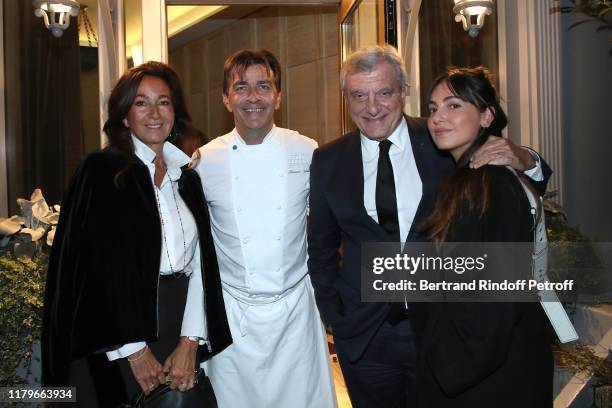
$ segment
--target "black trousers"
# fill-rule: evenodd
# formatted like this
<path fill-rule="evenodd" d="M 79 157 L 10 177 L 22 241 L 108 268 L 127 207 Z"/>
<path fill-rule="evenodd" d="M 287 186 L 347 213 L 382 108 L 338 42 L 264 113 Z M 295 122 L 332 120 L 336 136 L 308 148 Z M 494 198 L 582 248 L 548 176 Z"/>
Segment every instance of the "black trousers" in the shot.
<path fill-rule="evenodd" d="M 372 340 L 362 357 L 354 362 L 350 362 L 342 350 L 342 343 L 340 339 L 335 340 L 336 349 L 344 378 L 353 408 L 396 408 L 413 407 L 416 402 L 415 376 L 418 346 L 419 325 L 415 324 L 412 320 L 407 319 L 393 325 L 385 321 Z"/>
<path fill-rule="evenodd" d="M 75 361 L 71 364 L 70 385 L 77 387 L 77 403 L 70 407 L 99 408 L 114 408 L 121 404 L 128 403 L 141 389 L 134 378 L 129 364 L 125 358 L 109 362 L 105 354 L 101 353 L 89 356 Z M 162 365 L 178 344 L 186 302 L 189 278 L 181 273 L 177 279 L 173 275 L 160 277 L 158 305 L 159 331 L 159 337 L 156 342 L 148 343 L 150 349 Z"/>

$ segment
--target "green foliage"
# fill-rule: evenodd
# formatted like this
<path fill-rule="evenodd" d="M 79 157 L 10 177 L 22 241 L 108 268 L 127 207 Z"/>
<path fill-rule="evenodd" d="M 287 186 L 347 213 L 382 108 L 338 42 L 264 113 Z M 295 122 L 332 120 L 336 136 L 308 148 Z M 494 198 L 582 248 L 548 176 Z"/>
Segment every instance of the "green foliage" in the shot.
<path fill-rule="evenodd" d="M 581 233 L 577 228 L 572 226 L 567 223 L 567 217 L 563 210 L 563 208 L 554 201 L 554 197 L 557 195 L 557 191 L 550 191 L 545 194 L 543 200 L 543 207 L 545 215 L 545 221 L 547 229 L 547 237 L 549 242 L 554 243 L 568 243 L 568 244 L 589 242 L 592 240 Z"/>
<path fill-rule="evenodd" d="M 588 237 L 584 235 L 575 227 L 569 225 L 561 207 L 550 199 L 557 193 L 553 192 L 545 195 L 544 204 L 548 239 L 552 246 L 559 245 L 576 245 L 579 249 L 561 261 L 568 269 L 577 268 L 580 272 L 579 279 L 576 279 L 581 290 L 599 286 L 602 280 L 602 274 L 608 273 L 599 263 L 596 256 L 590 249 L 588 243 L 593 241 Z M 598 385 L 612 385 L 612 360 L 596 356 L 590 347 L 578 341 L 569 345 L 557 343 L 553 345 L 556 366 L 569 368 L 574 371 L 593 374 Z M 559 281 L 568 276 L 560 277 L 568 272 L 556 271 L 554 265 L 549 264 L 548 276 L 554 281 Z M 574 314 L 576 307 L 576 303 L 564 304 L 570 316 Z"/>
<path fill-rule="evenodd" d="M 600 260 L 596 250 L 598 246 L 596 242 L 581 233 L 578 228 L 569 225 L 561 207 L 551 200 L 555 192 L 546 194 L 544 201 L 544 208 L 546 216 L 547 235 L 549 243 L 548 276 L 551 280 L 556 282 L 568 279 L 574 280 L 577 292 L 584 294 L 597 294 L 601 292 L 600 288 L 606 281 L 607 272 Z"/>
<path fill-rule="evenodd" d="M 24 383 L 26 379 L 16 375 L 16 369 L 22 361 L 28 368 L 31 356 L 32 344 L 34 340 L 40 339 L 42 320 L 43 298 L 48 257 L 43 253 L 39 253 L 32 258 L 24 257 L 16 258 L 8 250 L 0 250 L 0 386 L 5 387 Z"/>
<path fill-rule="evenodd" d="M 552 0 L 556 3 L 565 5 L 559 5 L 551 8 L 552 12 L 579 14 L 586 17 L 570 25 L 570 29 L 586 23 L 597 23 L 596 32 L 612 30 L 612 0 Z M 612 48 L 609 53 L 612 57 Z"/>
<path fill-rule="evenodd" d="M 547 234 L 549 242 L 560 242 L 569 243 L 588 242 L 591 240 L 581 233 L 577 228 L 570 225 L 566 222 L 565 215 L 561 212 L 553 212 L 548 209 L 548 203 L 545 202 Z"/>
<path fill-rule="evenodd" d="M 598 357 L 590 346 L 578 342 L 568 345 L 557 344 L 553 346 L 553 353 L 555 358 L 555 362 L 557 366 L 569 368 L 576 372 L 590 373 L 594 375 L 597 384 L 609 385 L 612 384 L 612 360 L 609 358 L 604 358 Z"/>

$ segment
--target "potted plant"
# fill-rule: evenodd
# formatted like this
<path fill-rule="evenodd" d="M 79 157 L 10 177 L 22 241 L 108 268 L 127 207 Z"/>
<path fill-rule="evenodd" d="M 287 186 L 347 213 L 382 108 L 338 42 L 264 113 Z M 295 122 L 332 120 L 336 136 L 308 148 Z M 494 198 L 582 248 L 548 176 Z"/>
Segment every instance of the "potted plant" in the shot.
<path fill-rule="evenodd" d="M 52 243 L 59 215 L 59 206 L 48 207 L 40 189 L 35 189 L 29 200 L 17 199 L 21 214 L 5 219 L 0 218 L 0 387 L 12 386 L 29 382 L 38 382 L 38 378 L 29 378 L 33 347 L 38 352 L 39 348 L 36 344 L 40 338 L 44 290 L 48 258 L 47 249 Z"/>

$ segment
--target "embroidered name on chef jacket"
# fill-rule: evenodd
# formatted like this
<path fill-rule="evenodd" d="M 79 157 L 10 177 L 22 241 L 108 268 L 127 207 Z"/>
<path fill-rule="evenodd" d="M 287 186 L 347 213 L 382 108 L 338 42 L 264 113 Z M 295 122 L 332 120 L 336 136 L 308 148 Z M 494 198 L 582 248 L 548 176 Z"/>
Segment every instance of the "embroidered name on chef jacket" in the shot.
<path fill-rule="evenodd" d="M 288 155 L 288 174 L 305 173 L 309 173 L 310 169 L 310 162 L 307 157 L 304 153 L 292 153 Z"/>

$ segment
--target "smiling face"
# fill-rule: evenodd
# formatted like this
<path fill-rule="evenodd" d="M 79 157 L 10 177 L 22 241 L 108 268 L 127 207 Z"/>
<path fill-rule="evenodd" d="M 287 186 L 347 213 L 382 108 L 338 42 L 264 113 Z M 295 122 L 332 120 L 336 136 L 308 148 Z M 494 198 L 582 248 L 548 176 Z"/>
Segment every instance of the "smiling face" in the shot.
<path fill-rule="evenodd" d="M 405 88 L 401 86 L 394 69 L 388 62 L 384 61 L 376 65 L 371 72 L 359 72 L 347 75 L 346 79 L 345 92 L 351 114 L 352 119 L 364 135 L 373 140 L 383 140 L 390 136 L 400 122 L 403 115 L 403 109 L 405 101 Z"/>
<path fill-rule="evenodd" d="M 163 144 L 168 137 L 173 126 L 175 117 L 170 90 L 166 82 L 160 78 L 153 76 L 144 76 L 137 90 L 137 94 L 127 115 L 123 120 L 124 125 L 129 128 L 134 135 L 136 137 L 159 155 L 163 149 Z"/>
<path fill-rule="evenodd" d="M 274 84 L 274 79 L 265 66 L 257 64 L 249 66 L 241 77 L 233 73 L 228 89 L 228 94 L 223 94 L 223 102 L 228 110 L 234 114 L 234 120 L 237 131 L 247 144 L 254 144 L 261 143 L 273 126 L 274 122 L 274 112 L 280 107 L 281 96 Z"/>
<path fill-rule="evenodd" d="M 459 98 L 451 92 L 446 81 L 442 81 L 433 91 L 429 103 L 429 110 L 428 127 L 438 149 L 450 151 L 456 162 L 475 140 L 479 134 L 481 126 L 485 128 L 491 124 L 493 117 L 490 108 L 482 112 L 474 105 Z"/>

